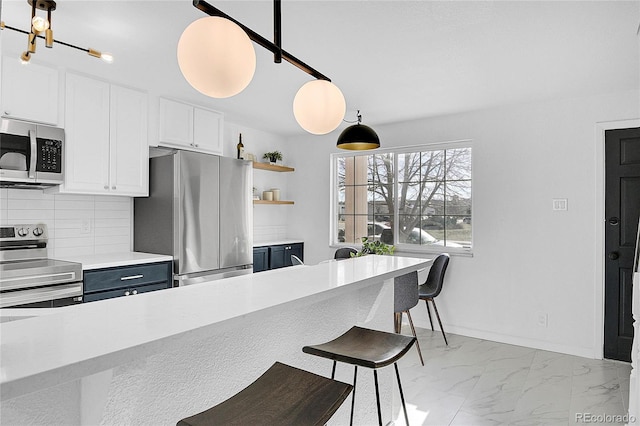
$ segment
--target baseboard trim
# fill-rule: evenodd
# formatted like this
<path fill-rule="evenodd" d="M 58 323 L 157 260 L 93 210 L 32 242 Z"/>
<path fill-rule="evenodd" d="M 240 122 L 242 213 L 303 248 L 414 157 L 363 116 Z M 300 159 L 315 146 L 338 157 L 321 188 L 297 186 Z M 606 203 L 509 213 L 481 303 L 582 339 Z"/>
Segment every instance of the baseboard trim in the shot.
<path fill-rule="evenodd" d="M 492 341 L 496 342 L 537 349 L 594 359 L 599 359 L 594 356 L 595 352 L 593 348 L 582 347 L 560 344 L 534 339 L 502 334 L 484 330 L 480 330 L 444 324 L 445 333 L 448 333 Z M 436 331 L 440 333 L 439 329 L 436 324 Z M 430 329 L 428 324 L 424 328 Z"/>

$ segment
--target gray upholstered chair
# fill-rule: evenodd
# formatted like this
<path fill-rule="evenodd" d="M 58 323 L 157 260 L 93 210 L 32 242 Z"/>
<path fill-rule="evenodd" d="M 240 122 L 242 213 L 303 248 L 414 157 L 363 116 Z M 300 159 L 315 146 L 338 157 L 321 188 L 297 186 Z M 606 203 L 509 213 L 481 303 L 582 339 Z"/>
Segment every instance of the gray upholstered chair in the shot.
<path fill-rule="evenodd" d="M 334 259 L 337 260 L 350 259 L 353 252 L 354 256 L 357 252 L 357 249 L 349 247 L 343 247 L 345 248 L 341 248 L 337 249 L 334 255 Z"/>
<path fill-rule="evenodd" d="M 416 306 L 419 300 L 418 287 L 418 273 L 416 271 L 394 278 L 394 328 L 396 333 L 401 333 L 402 320 L 402 316 L 405 312 L 407 314 L 412 334 L 416 339 L 416 345 L 421 363 L 424 367 L 424 362 L 410 312 L 410 309 Z"/>
<path fill-rule="evenodd" d="M 441 329 L 445 344 L 448 345 L 447 339 L 439 315 L 434 299 L 439 295 L 442 289 L 445 274 L 450 258 L 447 253 L 443 253 L 435 259 L 430 269 L 425 283 L 419 286 L 419 299 L 425 301 L 432 331 L 434 331 L 431 313 L 429 306 L 429 300 L 432 303 Z"/>

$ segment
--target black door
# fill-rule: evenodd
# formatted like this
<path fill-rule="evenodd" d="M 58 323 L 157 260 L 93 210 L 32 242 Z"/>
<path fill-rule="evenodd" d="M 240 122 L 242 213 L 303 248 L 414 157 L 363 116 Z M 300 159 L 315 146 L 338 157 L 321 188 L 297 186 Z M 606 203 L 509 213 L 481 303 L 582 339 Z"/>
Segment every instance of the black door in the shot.
<path fill-rule="evenodd" d="M 631 360 L 631 349 L 633 337 L 632 302 L 632 272 L 638 223 L 640 212 L 640 128 L 606 130 L 605 137 L 605 219 L 605 287 L 604 354 L 605 358 L 627 361 Z"/>

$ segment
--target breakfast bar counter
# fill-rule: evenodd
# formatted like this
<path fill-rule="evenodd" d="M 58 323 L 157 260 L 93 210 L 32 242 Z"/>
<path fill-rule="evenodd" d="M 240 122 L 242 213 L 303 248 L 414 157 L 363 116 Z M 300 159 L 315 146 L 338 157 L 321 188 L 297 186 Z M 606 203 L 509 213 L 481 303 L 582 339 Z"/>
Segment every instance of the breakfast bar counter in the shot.
<path fill-rule="evenodd" d="M 181 418 L 198 412 L 227 398 L 251 382 L 277 360 L 324 375 L 330 371 L 330 364 L 301 353 L 302 345 L 322 342 L 341 334 L 354 324 L 392 332 L 393 316 L 393 277 L 428 267 L 431 260 L 392 256 L 366 256 L 342 261 L 292 267 L 144 294 L 48 310 L 33 317 L 0 324 L 0 384 L 4 424 L 42 423 L 47 424 L 173 424 Z M 350 383 L 352 371 L 344 371 L 336 378 Z M 360 414 L 365 420 L 375 409 Z"/>

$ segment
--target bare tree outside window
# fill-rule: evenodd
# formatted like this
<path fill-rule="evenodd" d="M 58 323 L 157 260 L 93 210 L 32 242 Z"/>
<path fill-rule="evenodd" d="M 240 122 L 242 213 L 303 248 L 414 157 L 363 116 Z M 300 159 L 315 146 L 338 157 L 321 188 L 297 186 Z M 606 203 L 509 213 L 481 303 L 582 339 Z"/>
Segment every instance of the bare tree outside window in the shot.
<path fill-rule="evenodd" d="M 471 199 L 471 175 L 472 151 L 470 147 L 395 153 L 390 152 L 342 157 L 337 157 L 337 228 L 334 234 L 337 242 L 358 244 L 364 236 L 391 244 L 408 244 L 416 246 L 440 245 L 450 247 L 471 248 Z M 393 234 L 397 220 L 397 236 Z"/>

